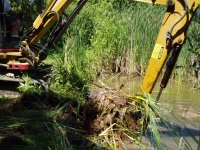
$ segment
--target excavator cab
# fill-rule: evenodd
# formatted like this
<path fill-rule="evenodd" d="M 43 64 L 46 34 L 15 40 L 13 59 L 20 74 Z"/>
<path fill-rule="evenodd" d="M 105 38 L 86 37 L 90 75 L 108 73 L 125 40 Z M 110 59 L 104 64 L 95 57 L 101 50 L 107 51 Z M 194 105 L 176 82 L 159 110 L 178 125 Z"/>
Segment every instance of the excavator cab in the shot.
<path fill-rule="evenodd" d="M 20 81 L 23 81 L 15 78 L 19 74 L 15 72 L 21 72 L 21 70 L 25 70 L 27 69 L 29 64 L 27 63 L 22 65 L 15 61 L 16 58 L 19 57 L 19 44 L 21 40 L 20 33 L 21 28 L 22 30 L 22 21 L 23 15 L 12 10 L 11 8 L 8 0 L 0 0 L 0 81 L 22 82 Z"/>
<path fill-rule="evenodd" d="M 0 14 L 1 20 L 0 18 L 1 30 L 1 43 L 0 48 L 12 48 L 17 46 L 18 45 L 19 45 L 20 40 L 19 33 L 21 28 L 22 22 L 22 14 L 20 13 L 14 12 L 16 11 L 11 10 L 11 8 L 7 0 L 1 0 L 0 4 L 1 4 L 0 10 Z"/>
<path fill-rule="evenodd" d="M 23 16 L 22 14 L 14 12 L 11 8 L 8 0 L 0 0 L 0 18 L 1 16 L 0 23 L 0 38 L 1 36 L 0 44 L 0 81 L 2 81 L 2 77 L 1 75 L 6 76 L 6 82 L 7 80 L 7 75 L 12 75 L 11 80 L 9 77 L 9 81 L 13 81 L 17 77 L 21 78 L 24 73 L 30 73 L 40 70 L 40 64 L 43 59 L 45 59 L 49 49 L 56 43 L 57 43 L 68 28 L 74 19 L 78 14 L 85 4 L 86 4 L 87 0 L 80 0 L 74 3 L 78 4 L 72 10 L 69 14 L 66 14 L 65 10 L 72 4 L 73 0 L 68 0 L 64 1 L 58 0 L 51 0 L 45 9 L 41 12 L 33 23 L 32 27 L 28 28 L 25 33 L 20 36 L 20 30 L 22 26 Z"/>
<path fill-rule="evenodd" d="M 0 69 L 3 70 L 11 69 L 14 70 L 26 70 L 26 69 L 28 65 L 19 65 L 18 62 L 17 62 L 13 64 L 13 63 L 16 57 L 19 57 L 19 44 L 21 40 L 21 38 L 19 35 L 22 25 L 23 15 L 12 10 L 8 1 L 9 0 L 0 0 Z"/>
<path fill-rule="evenodd" d="M 5 48 L 14 48 L 18 46 L 20 41 L 19 31 L 20 31 L 21 26 L 22 18 L 20 14 L 13 11 L 10 11 L 5 14 L 2 15 L 4 15 L 2 21 L 1 19 L 2 29 L 1 33 L 2 35 L 2 46 L 0 47 Z"/>

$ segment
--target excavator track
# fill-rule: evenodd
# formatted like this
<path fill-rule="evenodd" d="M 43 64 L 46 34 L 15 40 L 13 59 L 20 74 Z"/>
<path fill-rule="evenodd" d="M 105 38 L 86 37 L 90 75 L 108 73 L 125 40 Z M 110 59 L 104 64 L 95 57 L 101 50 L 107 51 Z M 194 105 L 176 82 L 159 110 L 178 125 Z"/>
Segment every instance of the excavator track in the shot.
<path fill-rule="evenodd" d="M 0 82 L 12 82 L 17 83 L 24 82 L 21 78 L 17 78 L 13 76 L 14 77 L 8 77 L 10 76 L 0 74 Z"/>
<path fill-rule="evenodd" d="M 19 84 L 19 83 L 23 81 L 22 79 L 15 79 L 7 77 L 3 75 L 0 75 L 0 98 L 17 98 L 21 96 L 21 94 L 18 90 L 17 88 Z"/>
<path fill-rule="evenodd" d="M 12 98 L 16 98 L 20 96 L 21 94 L 18 89 L 20 83 L 24 83 L 25 82 L 23 78 L 23 76 L 27 76 L 31 78 L 31 84 L 40 86 L 41 87 L 45 90 L 47 90 L 49 89 L 49 85 L 48 85 L 50 81 L 52 73 L 51 65 L 49 65 L 41 64 L 40 67 L 36 68 L 35 70 L 31 70 L 28 72 L 13 72 L 6 70 L 0 70 L 0 97 Z"/>
<path fill-rule="evenodd" d="M 18 73 L 16 76 L 15 72 L 9 72 L 11 71 L 1 69 L 0 72 L 1 72 L 0 75 L 0 98 L 7 98 L 12 99 L 17 98 L 21 96 L 21 94 L 18 90 L 18 88 L 19 84 L 24 82 L 24 80 L 22 79 L 20 74 Z"/>

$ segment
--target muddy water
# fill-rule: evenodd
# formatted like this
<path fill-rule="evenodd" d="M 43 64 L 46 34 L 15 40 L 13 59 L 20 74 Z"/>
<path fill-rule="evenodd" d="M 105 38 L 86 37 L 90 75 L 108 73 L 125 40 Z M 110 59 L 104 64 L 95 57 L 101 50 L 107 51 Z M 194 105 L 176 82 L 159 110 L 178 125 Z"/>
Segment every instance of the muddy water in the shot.
<path fill-rule="evenodd" d="M 179 83 L 175 81 L 170 81 L 166 89 L 164 90 L 162 95 L 160 99 L 162 103 L 163 102 L 166 102 L 170 104 L 174 107 L 174 112 L 180 113 L 181 117 L 188 119 L 192 121 L 199 122 L 200 124 L 200 92 L 197 92 L 190 83 Z M 156 89 L 153 95 L 156 95 L 158 90 L 157 91 L 158 87 L 156 87 Z"/>
<path fill-rule="evenodd" d="M 191 136 L 195 137 L 198 140 L 200 140 L 200 92 L 196 92 L 195 90 L 189 82 L 185 83 L 180 83 L 176 81 L 170 80 L 167 87 L 163 92 L 159 102 L 163 104 L 170 104 L 173 114 L 175 114 L 175 118 L 172 118 L 173 122 L 171 128 L 172 129 L 168 129 L 160 123 L 160 127 L 159 128 L 162 134 L 162 149 L 168 149 L 172 150 L 183 149 L 197 149 L 197 144 Z M 114 77 L 109 77 L 101 79 L 98 83 L 101 84 L 103 83 L 111 88 L 120 88 L 128 94 L 132 95 L 138 92 L 142 78 L 138 77 L 112 76 Z M 155 98 L 159 90 L 159 83 L 155 88 L 152 94 Z M 178 134 L 176 135 L 172 134 L 175 130 Z M 186 146 L 188 142 L 190 146 Z M 149 135 L 149 140 L 152 140 Z"/>
<path fill-rule="evenodd" d="M 197 150 L 197 144 L 191 136 L 195 137 L 198 141 L 196 142 L 200 142 L 200 92 L 197 92 L 193 87 L 191 83 L 193 82 L 182 82 L 182 83 L 172 80 L 171 80 L 168 85 L 166 89 L 164 90 L 160 100 L 161 103 L 167 103 L 171 105 L 172 107 L 172 111 L 175 115 L 176 117 L 174 121 L 172 129 L 178 132 L 178 136 L 175 136 L 169 133 L 171 132 L 165 128 L 161 127 L 161 131 L 164 133 L 163 136 L 165 143 L 163 143 L 165 149 L 192 149 Z M 157 85 L 153 94 L 154 95 L 156 95 L 158 91 L 159 87 Z M 186 143 L 189 143 L 188 146 L 186 146 Z M 175 143 L 174 139 L 176 139 L 176 143 Z"/>
<path fill-rule="evenodd" d="M 164 89 L 159 101 L 161 103 L 166 103 L 170 104 L 173 108 L 174 113 L 179 113 L 181 116 L 190 120 L 196 121 L 200 123 L 200 92 L 197 92 L 192 86 L 189 82 L 185 83 L 181 83 L 176 81 L 170 80 L 166 89 Z M 111 88 L 116 88 L 116 89 L 120 88 L 124 91 L 129 95 L 133 95 L 137 93 L 139 90 L 141 81 L 142 81 L 141 77 L 136 77 L 116 76 L 111 76 L 113 77 L 109 77 L 101 79 L 100 79 L 98 83 L 100 84 L 104 84 Z M 155 97 L 157 96 L 159 89 L 159 82 L 155 87 L 152 93 L 152 96 Z"/>

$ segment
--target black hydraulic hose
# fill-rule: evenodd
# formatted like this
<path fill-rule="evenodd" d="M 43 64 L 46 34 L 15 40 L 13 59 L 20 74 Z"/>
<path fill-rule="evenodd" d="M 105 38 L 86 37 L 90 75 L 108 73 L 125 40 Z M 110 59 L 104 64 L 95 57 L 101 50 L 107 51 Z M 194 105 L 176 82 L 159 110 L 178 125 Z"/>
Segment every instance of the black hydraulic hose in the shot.
<path fill-rule="evenodd" d="M 53 35 L 54 32 L 57 28 L 59 24 L 60 18 L 59 14 L 58 13 L 54 11 L 50 11 L 44 18 L 47 16 L 48 19 L 48 15 L 52 13 L 54 13 L 55 14 L 57 19 L 56 20 L 56 24 L 49 36 L 49 39 L 48 37 L 47 42 L 44 47 L 44 50 L 47 46 L 47 44 L 50 40 L 50 39 Z"/>
<path fill-rule="evenodd" d="M 184 10 L 185 10 L 183 15 L 178 19 L 168 31 L 166 35 L 167 39 L 167 44 L 171 42 L 172 38 L 172 33 L 176 25 L 188 14 L 189 8 L 186 0 L 183 0 L 185 7 L 184 5 Z"/>
<path fill-rule="evenodd" d="M 65 24 L 64 25 L 62 31 L 52 39 L 52 41 L 48 43 L 48 47 L 51 47 L 53 43 L 57 43 L 63 35 L 70 25 L 74 19 L 86 3 L 88 0 L 80 0 L 78 3 L 78 5 L 68 17 Z"/>
<path fill-rule="evenodd" d="M 25 47 L 21 45 L 20 48 L 21 48 L 23 53 L 25 53 L 27 56 L 32 57 L 30 58 L 34 61 L 36 61 L 36 57 L 34 53 L 32 51 Z"/>
<path fill-rule="evenodd" d="M 23 61 L 29 63 L 33 69 L 34 65 L 30 59 L 26 58 L 19 58 L 19 61 Z"/>
<path fill-rule="evenodd" d="M 166 88 L 167 85 L 170 77 L 172 73 L 174 67 L 176 63 L 181 50 L 182 45 L 176 44 L 175 44 L 172 50 L 171 55 L 168 60 L 166 64 L 166 69 L 164 74 L 160 85 L 160 89 L 156 99 L 156 101 L 157 103 L 161 95 L 164 88 Z"/>
<path fill-rule="evenodd" d="M 163 76 L 163 78 L 160 85 L 161 88 L 166 88 L 167 84 L 172 73 L 174 67 L 176 63 L 182 47 L 182 45 L 176 44 L 172 47 L 174 47 L 172 50 L 171 55 L 168 60 L 166 64 L 166 70 Z"/>

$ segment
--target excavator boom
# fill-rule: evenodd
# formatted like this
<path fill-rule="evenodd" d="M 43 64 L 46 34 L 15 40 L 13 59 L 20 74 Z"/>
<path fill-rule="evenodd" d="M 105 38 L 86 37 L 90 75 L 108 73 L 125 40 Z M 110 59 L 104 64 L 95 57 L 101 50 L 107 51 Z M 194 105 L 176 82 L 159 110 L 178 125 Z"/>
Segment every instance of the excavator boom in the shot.
<path fill-rule="evenodd" d="M 53 25 L 58 21 L 62 18 L 61 17 L 65 11 L 69 6 L 72 2 L 72 0 L 64 0 L 66 1 L 58 0 L 51 0 L 51 1 L 44 11 L 43 12 L 43 13 L 39 15 L 36 19 L 33 24 L 33 31 L 26 35 L 26 39 L 25 40 L 30 44 L 35 43 L 42 39 L 43 37 L 52 25 Z"/>
<path fill-rule="evenodd" d="M 165 88 L 167 84 L 171 74 L 179 55 L 181 48 L 185 41 L 185 35 L 189 25 L 196 11 L 200 4 L 200 0 L 174 0 L 174 2 L 169 5 L 167 5 L 167 10 L 155 44 L 146 72 L 145 76 L 142 82 L 141 87 L 142 91 L 149 93 L 153 90 L 155 84 L 162 69 L 163 68 L 165 68 L 165 72 L 162 80 L 160 85 L 161 89 L 159 94 L 158 99 L 160 95 L 163 88 Z M 143 0 L 141 1 L 146 1 L 150 2 L 147 0 Z M 164 67 L 165 62 L 166 63 L 166 67 Z M 157 1 L 160 2 L 162 1 Z"/>

